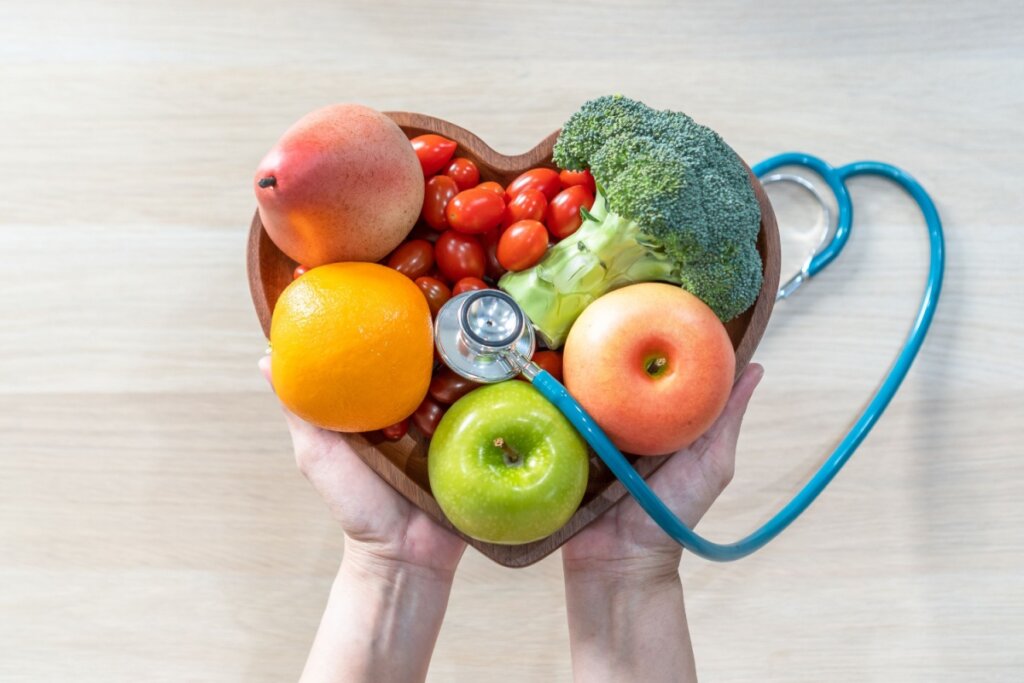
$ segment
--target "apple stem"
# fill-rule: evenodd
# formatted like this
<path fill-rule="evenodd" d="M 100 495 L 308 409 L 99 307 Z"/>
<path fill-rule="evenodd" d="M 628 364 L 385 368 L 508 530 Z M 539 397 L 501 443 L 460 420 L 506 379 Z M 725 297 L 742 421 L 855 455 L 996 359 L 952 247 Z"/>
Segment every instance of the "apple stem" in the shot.
<path fill-rule="evenodd" d="M 259 187 L 262 188 L 272 187 L 276 186 L 276 176 L 266 176 L 268 177 L 261 178 L 258 182 Z"/>
<path fill-rule="evenodd" d="M 512 448 L 505 441 L 502 437 L 496 437 L 493 442 L 494 446 L 502 450 L 503 456 L 505 460 L 506 464 L 513 465 L 520 463 L 520 455 Z"/>
<path fill-rule="evenodd" d="M 657 374 L 667 363 L 667 359 L 663 357 L 659 357 L 651 360 L 647 365 L 646 369 L 649 374 Z"/>

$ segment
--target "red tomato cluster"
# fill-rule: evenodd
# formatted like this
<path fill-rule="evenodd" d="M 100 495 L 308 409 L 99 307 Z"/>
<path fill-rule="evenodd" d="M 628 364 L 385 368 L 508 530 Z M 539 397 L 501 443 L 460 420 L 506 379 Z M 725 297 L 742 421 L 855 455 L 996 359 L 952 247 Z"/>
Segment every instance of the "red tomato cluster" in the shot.
<path fill-rule="evenodd" d="M 493 180 L 482 180 L 480 170 L 471 159 L 456 156 L 457 143 L 434 133 L 412 138 L 412 144 L 425 174 L 425 194 L 421 217 L 426 226 L 442 234 L 435 239 L 437 269 L 454 284 L 456 271 L 465 277 L 497 279 L 505 270 L 525 270 L 540 261 L 549 245 L 574 233 L 582 223 L 581 208 L 590 209 L 593 203 L 596 187 L 590 171 L 559 171 L 549 168 L 533 168 L 517 177 L 505 188 Z M 483 270 L 480 269 L 480 246 L 484 249 Z"/>
<path fill-rule="evenodd" d="M 507 186 L 482 178 L 479 167 L 470 159 L 456 156 L 457 143 L 442 136 L 431 134 L 414 137 L 411 141 L 425 175 L 425 191 L 421 219 L 406 241 L 392 252 L 384 263 L 412 279 L 425 295 L 433 317 L 451 297 L 466 291 L 491 288 L 505 272 L 528 269 L 540 261 L 551 244 L 574 233 L 582 223 L 581 208 L 590 209 L 594 200 L 596 186 L 589 171 L 559 171 L 549 168 L 535 168 L 522 173 Z M 438 361 L 426 399 L 409 418 L 380 431 L 386 439 L 397 441 L 405 436 L 411 424 L 429 439 L 449 406 L 478 385 L 454 373 Z M 560 379 L 561 355 L 554 351 L 540 351 L 534 356 L 539 364 Z"/>

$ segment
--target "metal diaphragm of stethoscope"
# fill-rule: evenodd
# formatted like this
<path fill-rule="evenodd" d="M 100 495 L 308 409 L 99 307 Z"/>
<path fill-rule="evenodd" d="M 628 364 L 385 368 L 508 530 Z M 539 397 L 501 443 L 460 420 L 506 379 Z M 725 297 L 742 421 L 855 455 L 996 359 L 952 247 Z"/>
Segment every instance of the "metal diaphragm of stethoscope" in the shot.
<path fill-rule="evenodd" d="M 663 503 L 594 421 L 560 383 L 530 360 L 535 348 L 533 326 L 511 296 L 498 290 L 470 291 L 454 297 L 441 308 L 435 323 L 435 339 L 440 357 L 455 372 L 476 382 L 495 383 L 523 374 L 569 420 L 639 504 L 669 536 L 694 553 L 711 560 L 730 561 L 749 555 L 768 543 L 802 514 L 838 473 L 881 416 L 904 379 L 926 335 L 938 302 L 944 267 L 944 247 L 941 223 L 935 205 L 921 185 L 907 173 L 889 164 L 875 161 L 860 161 L 836 168 L 809 154 L 785 153 L 770 158 L 752 167 L 763 183 L 794 182 L 808 190 L 821 203 L 826 227 L 820 244 L 798 273 L 780 287 L 778 299 L 787 298 L 805 281 L 817 274 L 841 252 L 849 237 L 854 212 L 845 180 L 862 174 L 885 177 L 903 188 L 915 200 L 924 218 L 929 238 L 930 264 L 926 285 L 911 330 L 894 363 L 860 416 L 825 462 L 796 495 L 768 521 L 745 538 L 727 545 L 707 540 L 688 527 Z M 830 210 L 813 183 L 804 176 L 771 172 L 788 166 L 805 167 L 820 176 L 836 197 L 837 218 L 833 229 Z"/>

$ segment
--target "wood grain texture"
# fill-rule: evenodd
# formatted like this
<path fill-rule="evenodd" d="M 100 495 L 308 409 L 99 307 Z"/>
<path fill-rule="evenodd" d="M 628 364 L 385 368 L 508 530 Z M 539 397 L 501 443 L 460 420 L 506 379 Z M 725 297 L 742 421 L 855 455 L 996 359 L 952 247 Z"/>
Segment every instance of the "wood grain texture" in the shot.
<path fill-rule="evenodd" d="M 562 528 L 544 539 L 521 545 L 505 545 L 482 542 L 464 535 L 452 526 L 431 493 L 426 464 L 429 441 L 414 429 L 405 438 L 393 443 L 381 438 L 379 433 L 349 436 L 350 441 L 365 462 L 406 498 L 485 555 L 506 567 L 525 567 L 551 554 L 625 495 L 625 488 L 596 456 L 592 455 L 590 474 L 586 492 L 579 508 Z M 552 149 L 558 134 L 557 130 L 524 154 L 513 156 L 499 154 L 471 132 L 452 123 L 428 115 L 408 112 L 387 112 L 410 138 L 427 133 L 439 134 L 458 143 L 456 154 L 472 160 L 479 170 L 483 181 L 495 181 L 505 187 L 526 170 L 537 167 L 552 167 Z M 763 263 L 762 287 L 754 304 L 726 325 L 736 353 L 736 378 L 747 366 L 767 326 L 778 290 L 781 258 L 777 222 L 763 187 L 751 173 L 751 183 L 761 211 L 761 226 L 757 244 Z M 263 332 L 269 337 L 273 310 L 280 295 L 290 282 L 297 263 L 281 251 L 270 239 L 257 209 L 250 224 L 246 253 L 247 277 L 254 306 Z M 635 469 L 645 478 L 652 475 L 666 458 L 632 458 Z"/>
<path fill-rule="evenodd" d="M 928 340 L 895 401 L 863 446 L 807 515 L 759 554 L 724 566 L 685 556 L 681 570 L 700 675 L 708 681 L 856 682 L 1019 681 L 1024 670 L 1024 457 L 1024 268 L 1024 172 L 1017 160 L 1024 145 L 1024 9 L 1018 1 L 805 3 L 539 2 L 303 2 L 181 0 L 173 4 L 42 0 L 5 6 L 0 29 L 0 385 L 0 681 L 279 681 L 297 678 L 344 547 L 340 532 L 297 470 L 277 404 L 254 366 L 265 347 L 245 282 L 245 218 L 252 214 L 252 169 L 289 123 L 319 105 L 352 99 L 382 110 L 415 109 L 461 124 L 504 153 L 526 150 L 589 97 L 615 91 L 685 112 L 714 128 L 749 162 L 789 149 L 806 150 L 837 164 L 874 157 L 906 167 L 934 195 L 945 223 L 949 260 L 941 303 Z M 699 528 L 714 540 L 736 539 L 789 499 L 863 404 L 907 332 L 926 269 L 925 234 L 912 202 L 880 180 L 859 178 L 850 184 L 857 211 L 850 242 L 837 262 L 775 310 L 754 358 L 767 372 L 744 421 L 736 478 Z M 559 681 L 571 678 L 559 556 L 513 572 L 470 550 L 462 561 L 429 676 L 430 681 Z M 800 192 L 774 185 L 768 190 L 782 229 L 783 276 L 796 267 L 812 240 L 813 209 Z"/>

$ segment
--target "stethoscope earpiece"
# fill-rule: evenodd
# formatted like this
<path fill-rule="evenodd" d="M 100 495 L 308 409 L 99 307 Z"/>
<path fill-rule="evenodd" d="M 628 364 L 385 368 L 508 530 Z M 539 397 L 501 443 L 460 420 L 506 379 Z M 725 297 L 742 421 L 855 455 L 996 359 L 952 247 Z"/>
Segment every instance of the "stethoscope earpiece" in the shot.
<path fill-rule="evenodd" d="M 814 260 L 828 245 L 834 232 L 831 209 L 813 182 L 802 176 L 791 173 L 773 173 L 761 178 L 762 185 L 766 186 L 781 182 L 793 184 L 804 189 L 817 203 L 821 211 L 821 219 L 822 227 L 820 236 L 814 248 L 797 272 L 780 285 L 776 297 L 776 301 L 786 299 L 796 291 L 809 277 L 809 270 Z"/>

